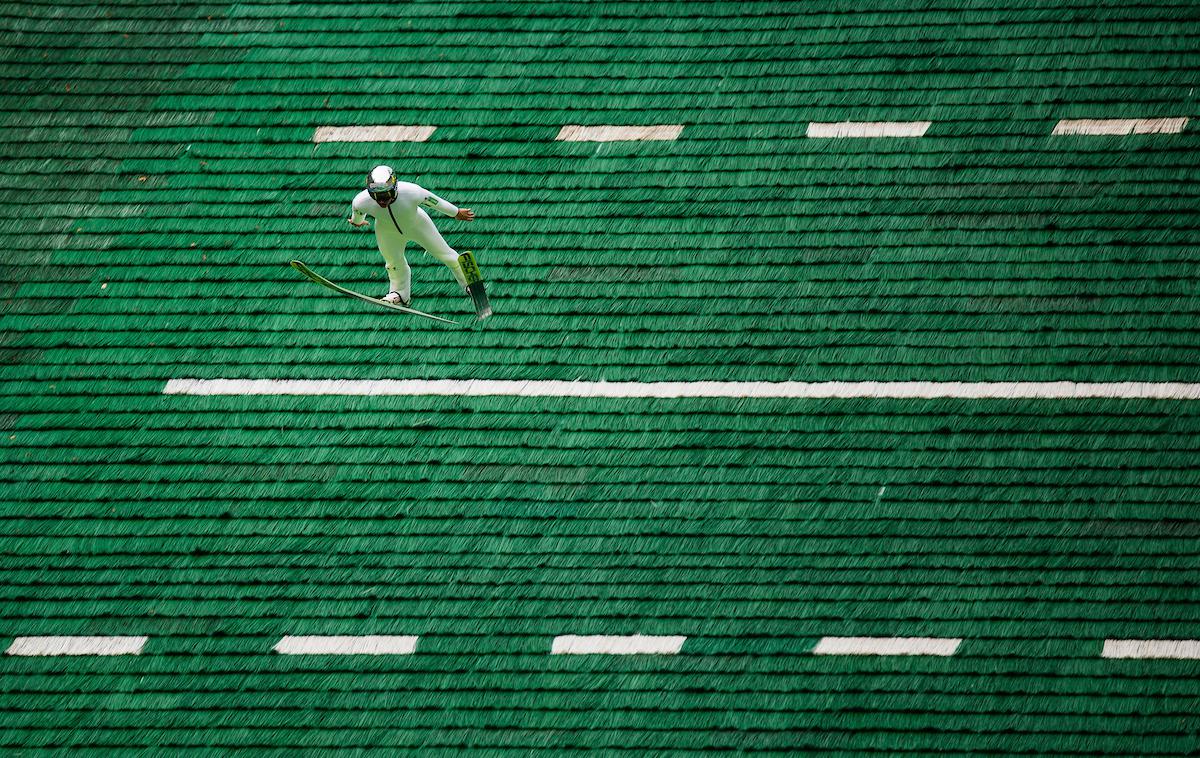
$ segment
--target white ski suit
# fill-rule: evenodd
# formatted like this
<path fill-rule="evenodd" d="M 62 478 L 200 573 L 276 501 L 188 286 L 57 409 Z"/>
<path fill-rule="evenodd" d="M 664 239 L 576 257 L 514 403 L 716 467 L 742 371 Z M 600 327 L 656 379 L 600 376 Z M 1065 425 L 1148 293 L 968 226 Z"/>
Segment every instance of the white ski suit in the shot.
<path fill-rule="evenodd" d="M 431 208 L 453 218 L 460 211 L 456 206 L 413 183 L 398 182 L 396 187 L 397 199 L 386 208 L 379 205 L 365 189 L 353 199 L 351 220 L 356 223 L 363 221 L 366 215 L 375 219 L 375 232 L 380 252 L 385 261 L 391 289 L 399 293 L 405 301 L 411 299 L 411 271 L 404 254 L 408 240 L 414 241 L 451 270 L 460 286 L 465 287 L 466 281 L 457 259 L 458 253 L 447 244 L 424 209 Z"/>

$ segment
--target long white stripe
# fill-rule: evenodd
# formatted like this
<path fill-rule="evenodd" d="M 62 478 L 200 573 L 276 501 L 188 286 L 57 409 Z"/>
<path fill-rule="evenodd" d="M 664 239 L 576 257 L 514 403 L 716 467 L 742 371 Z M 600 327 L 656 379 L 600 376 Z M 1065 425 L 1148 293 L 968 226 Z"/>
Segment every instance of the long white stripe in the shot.
<path fill-rule="evenodd" d="M 933 122 L 921 121 L 919 122 L 846 122 L 826 123 L 812 122 L 807 126 L 806 136 L 810 138 L 868 138 L 891 137 L 922 137 Z"/>
<path fill-rule="evenodd" d="M 552 654 L 601 654 L 620 655 L 643 654 L 671 655 L 680 653 L 686 636 L 653 636 L 645 635 L 611 636 L 598 635 L 592 636 L 562 635 L 554 638 L 552 645 Z"/>
<path fill-rule="evenodd" d="M 921 399 L 1078 399 L 1082 398 L 1200 400 L 1200 384 L 1128 382 L 1116 383 L 1034 382 L 1004 382 L 982 383 L 950 382 L 627 382 L 462 380 L 340 380 L 222 379 L 170 379 L 163 388 L 163 394 L 196 395 L 318 395 L 363 396 L 502 396 L 525 397 L 648 398 L 784 398 L 807 399 L 847 398 Z"/>
<path fill-rule="evenodd" d="M 332 142 L 425 142 L 434 132 L 437 127 L 427 126 L 393 125 L 389 126 L 348 126 L 344 127 L 328 126 L 317 128 L 312 139 L 313 143 Z"/>
<path fill-rule="evenodd" d="M 1098 119 L 1062 120 L 1057 123 L 1052 132 L 1053 135 L 1101 135 L 1105 136 L 1139 134 L 1172 134 L 1182 132 L 1190 119 L 1184 118 L 1135 119 Z"/>
<path fill-rule="evenodd" d="M 1102 653 L 1102 658 L 1175 659 L 1200 659 L 1200 640 L 1105 640 Z"/>
<path fill-rule="evenodd" d="M 418 636 L 381 636 L 283 636 L 273 648 L 277 653 L 291 655 L 409 655 L 415 652 Z"/>
<path fill-rule="evenodd" d="M 653 141 L 676 140 L 684 129 L 683 125 L 669 125 L 637 126 L 619 126 L 611 125 L 597 126 L 567 125 L 562 127 L 555 139 L 561 141 L 580 141 L 591 142 L 620 141 Z"/>
<path fill-rule="evenodd" d="M 44 637 L 16 637 L 6 651 L 6 655 L 19 656 L 82 656 L 91 655 L 104 656 L 140 654 L 148 640 L 148 636 L 46 636 Z"/>
<path fill-rule="evenodd" d="M 962 642 L 962 638 L 937 638 L 899 637 L 887 638 L 859 637 L 823 637 L 812 651 L 814 655 L 916 655 L 949 656 L 954 654 Z"/>

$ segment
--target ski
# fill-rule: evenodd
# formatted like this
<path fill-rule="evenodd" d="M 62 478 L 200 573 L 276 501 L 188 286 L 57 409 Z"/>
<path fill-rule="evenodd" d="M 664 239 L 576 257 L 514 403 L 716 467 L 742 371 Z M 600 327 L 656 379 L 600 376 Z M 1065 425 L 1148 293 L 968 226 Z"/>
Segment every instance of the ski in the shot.
<path fill-rule="evenodd" d="M 298 260 L 291 260 L 290 265 L 309 279 L 328 288 L 337 292 L 357 298 L 375 305 L 441 322 L 458 325 L 458 322 L 400 305 L 389 303 L 346 288 L 331 281 L 311 270 L 306 264 Z"/>
<path fill-rule="evenodd" d="M 467 292 L 471 297 L 479 319 L 484 319 L 492 315 L 492 310 L 487 295 L 483 278 L 477 263 L 471 251 L 466 251 L 458 256 L 458 260 L 467 283 Z"/>

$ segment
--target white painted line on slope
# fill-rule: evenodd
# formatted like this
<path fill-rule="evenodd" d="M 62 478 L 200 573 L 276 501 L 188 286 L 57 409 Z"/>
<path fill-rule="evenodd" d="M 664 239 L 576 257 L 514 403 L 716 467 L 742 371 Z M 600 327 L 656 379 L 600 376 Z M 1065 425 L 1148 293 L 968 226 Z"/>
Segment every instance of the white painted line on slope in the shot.
<path fill-rule="evenodd" d="M 869 138 L 892 137 L 922 137 L 933 123 L 928 121 L 918 122 L 842 122 L 830 123 L 810 122 L 805 135 L 810 138 Z"/>
<path fill-rule="evenodd" d="M 15 638 L 4 654 L 15 656 L 90 656 L 139 655 L 148 640 L 148 636 L 32 636 Z"/>
<path fill-rule="evenodd" d="M 434 132 L 437 127 L 427 126 L 393 125 L 389 126 L 326 126 L 317 128 L 312 139 L 313 143 L 332 142 L 425 142 Z"/>
<path fill-rule="evenodd" d="M 610 636 L 599 635 L 591 636 L 564 635 L 553 638 L 551 654 L 600 654 L 619 655 L 642 654 L 668 655 L 679 654 L 687 637 L 683 636 L 654 636 L 644 635 Z"/>
<path fill-rule="evenodd" d="M 612 141 L 662 141 L 677 140 L 685 126 L 676 124 L 670 125 L 636 126 L 619 126 L 611 125 L 597 126 L 567 125 L 562 127 L 555 139 L 561 141 L 603 142 Z"/>
<path fill-rule="evenodd" d="M 960 638 L 878 637 L 823 637 L 811 653 L 818 655 L 846 655 L 911 656 L 916 655 L 949 656 L 954 655 L 962 641 Z"/>
<path fill-rule="evenodd" d="M 275 652 L 288 655 L 409 655 L 415 653 L 416 645 L 419 638 L 415 636 L 390 636 L 370 635 L 368 636 L 283 636 L 273 648 Z"/>
<path fill-rule="evenodd" d="M 1184 118 L 1134 119 L 1098 119 L 1060 120 L 1053 129 L 1052 135 L 1090 135 L 1117 136 L 1133 134 L 1176 134 L 1182 132 L 1190 119 Z"/>
<path fill-rule="evenodd" d="M 1102 658 L 1172 659 L 1200 659 L 1200 640 L 1111 640 L 1105 640 L 1102 653 Z"/>
<path fill-rule="evenodd" d="M 194 395 L 322 395 L 345 396 L 488 396 L 618 398 L 784 398 L 805 399 L 858 398 L 907 399 L 1133 399 L 1200 400 L 1200 384 L 1128 382 L 1116 383 L 1034 382 L 995 382 L 991 383 L 937 382 L 624 382 L 466 380 L 288 380 L 259 379 L 180 379 L 169 380 L 163 388 L 163 394 Z"/>

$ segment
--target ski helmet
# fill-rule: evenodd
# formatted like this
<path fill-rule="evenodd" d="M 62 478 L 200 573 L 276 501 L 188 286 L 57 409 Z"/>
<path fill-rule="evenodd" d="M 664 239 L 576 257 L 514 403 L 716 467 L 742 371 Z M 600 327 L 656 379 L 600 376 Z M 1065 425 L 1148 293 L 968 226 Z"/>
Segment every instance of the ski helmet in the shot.
<path fill-rule="evenodd" d="M 376 166 L 368 175 L 366 183 L 369 194 L 379 205 L 387 205 L 394 201 L 397 195 L 397 179 L 391 167 L 384 165 Z"/>

